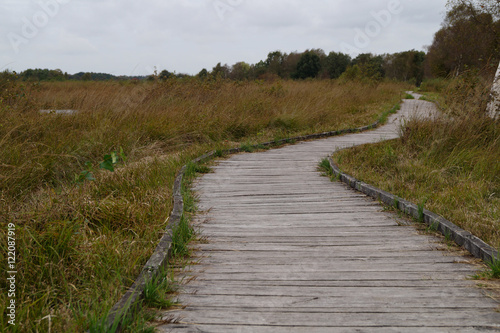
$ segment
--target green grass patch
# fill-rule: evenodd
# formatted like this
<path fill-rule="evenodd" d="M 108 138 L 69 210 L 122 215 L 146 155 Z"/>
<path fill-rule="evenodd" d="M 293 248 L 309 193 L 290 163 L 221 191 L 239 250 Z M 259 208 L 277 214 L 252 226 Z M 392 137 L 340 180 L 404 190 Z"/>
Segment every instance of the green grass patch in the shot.
<path fill-rule="evenodd" d="M 396 113 L 400 110 L 401 106 L 402 105 L 398 104 L 396 105 L 390 109 L 383 112 L 381 116 L 380 116 L 378 120 L 380 124 L 382 124 L 386 123 L 389 116 Z"/>
<path fill-rule="evenodd" d="M 500 277 L 500 258 L 493 258 L 492 260 L 487 262 L 487 264 L 490 270 L 489 273 L 490 277 L 493 278 L 499 279 Z"/>
<path fill-rule="evenodd" d="M 327 158 L 323 158 L 319 165 L 319 168 L 324 171 L 327 175 L 332 176 L 333 174 L 333 170 L 328 159 Z"/>
<path fill-rule="evenodd" d="M 471 278 L 478 280 L 487 280 L 500 279 L 500 258 L 496 257 L 495 257 L 490 261 L 486 262 L 487 267 L 488 268 L 476 274 Z"/>
<path fill-rule="evenodd" d="M 146 283 L 144 290 L 144 306 L 152 308 L 165 309 L 172 307 L 175 303 L 171 298 L 171 294 L 177 290 L 177 284 L 174 279 L 173 272 L 166 268 L 162 268 L 160 272 L 152 279 Z"/>

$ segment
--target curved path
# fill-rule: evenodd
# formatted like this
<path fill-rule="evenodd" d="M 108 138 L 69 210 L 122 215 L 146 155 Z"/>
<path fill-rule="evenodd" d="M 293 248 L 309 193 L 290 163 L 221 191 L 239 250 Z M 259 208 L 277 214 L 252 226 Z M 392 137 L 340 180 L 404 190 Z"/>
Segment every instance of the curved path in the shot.
<path fill-rule="evenodd" d="M 178 323 L 160 326 L 160 332 L 473 332 L 496 331 L 500 330 L 500 313 L 494 311 L 499 305 L 466 278 L 475 273 L 475 267 L 467 262 L 472 260 L 447 251 L 445 246 L 431 236 L 419 234 L 413 227 L 405 225 L 395 214 L 386 211 L 376 202 L 322 176 L 317 169 L 318 162 L 336 149 L 397 137 L 401 118 L 416 114 L 425 115 L 436 111 L 432 103 L 415 100 L 405 100 L 399 113 L 390 117 L 388 124 L 373 131 L 303 143 L 258 153 L 237 155 L 219 162 L 212 173 L 204 175 L 194 188 L 200 196 L 199 207 L 202 212 L 195 219 L 204 241 L 194 245 L 196 265 L 191 265 L 183 272 L 186 283 L 178 299 L 186 309 L 166 312 L 165 318 L 175 318 Z"/>

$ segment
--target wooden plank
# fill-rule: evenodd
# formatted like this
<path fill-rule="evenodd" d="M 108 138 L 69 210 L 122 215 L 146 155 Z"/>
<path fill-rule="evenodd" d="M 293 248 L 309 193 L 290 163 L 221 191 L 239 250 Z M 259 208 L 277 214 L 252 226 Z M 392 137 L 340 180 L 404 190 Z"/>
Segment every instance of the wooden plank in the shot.
<path fill-rule="evenodd" d="M 349 257 L 331 256 L 332 255 L 321 257 L 321 261 L 326 265 L 343 265 L 357 263 L 361 265 L 383 265 L 390 264 L 411 266 L 417 264 L 435 264 L 439 263 L 458 264 L 458 263 L 465 264 L 470 263 L 465 260 L 458 261 L 457 257 L 446 257 L 441 255 L 437 256 L 424 256 L 420 255 L 414 256 L 399 256 L 371 257 L 353 256 Z M 192 260 L 203 260 L 203 265 L 207 266 L 215 264 L 226 265 L 248 265 L 260 263 L 267 265 L 281 265 L 293 263 L 309 263 L 314 262 L 314 259 L 320 259 L 316 256 L 304 255 L 301 253 L 297 255 L 290 255 L 287 253 L 279 253 L 271 258 L 269 258 L 269 254 L 260 257 L 245 253 L 245 256 L 234 256 L 232 253 L 226 254 L 219 253 L 215 256 L 207 255 L 200 257 L 194 256 Z"/>
<path fill-rule="evenodd" d="M 389 239 L 385 240 L 364 239 L 357 243 L 353 243 L 346 239 L 339 240 L 331 239 L 322 240 L 313 238 L 309 239 L 302 239 L 296 242 L 290 240 L 276 241 L 272 238 L 268 240 L 256 238 L 245 240 L 237 238 L 208 237 L 209 243 L 204 243 L 196 245 L 195 249 L 206 251 L 215 250 L 238 251 L 259 251 L 263 250 L 268 251 L 306 251 L 310 249 L 319 248 L 330 252 L 333 257 L 337 251 L 364 252 L 373 251 L 378 249 L 383 250 L 392 250 L 396 248 L 398 251 L 409 250 L 418 250 L 422 251 L 438 249 L 446 249 L 445 245 L 439 244 L 426 243 L 420 244 L 410 244 L 412 243 L 401 244 L 396 240 Z M 413 239 L 407 238 L 408 242 Z"/>
<path fill-rule="evenodd" d="M 337 313 L 335 316 L 330 313 L 303 313 L 299 316 L 295 313 L 283 313 L 278 310 L 262 312 L 252 312 L 233 310 L 226 308 L 226 311 L 208 310 L 192 312 L 193 311 L 184 311 L 182 314 L 183 318 L 181 322 L 187 323 L 196 322 L 202 324 L 222 324 L 231 323 L 241 325 L 284 325 L 308 327 L 323 327 L 328 326 L 332 327 L 353 326 L 361 327 L 384 326 L 393 326 L 400 327 L 404 322 L 404 327 L 419 327 L 428 325 L 432 322 L 432 326 L 447 326 L 451 327 L 472 326 L 480 326 L 486 321 L 491 322 L 490 326 L 500 328 L 500 318 L 489 311 L 449 311 L 444 314 L 440 312 L 414 313 L 392 313 L 388 315 L 384 313 Z"/>
<path fill-rule="evenodd" d="M 441 271 L 436 272 L 432 270 L 420 272 L 407 271 L 403 270 L 375 271 L 365 271 L 361 269 L 354 271 L 326 271 L 292 272 L 287 272 L 286 275 L 282 272 L 265 272 L 267 273 L 255 272 L 221 273 L 213 273 L 203 270 L 194 265 L 193 271 L 189 275 L 185 273 L 185 276 L 194 277 L 198 280 L 223 281 L 385 281 L 414 280 L 428 281 L 430 284 L 436 280 L 446 280 L 450 279 L 450 273 Z M 465 272 L 454 272 L 454 279 L 464 280 L 471 276 Z"/>
<path fill-rule="evenodd" d="M 400 332 L 411 333 L 467 333 L 488 332 L 497 331 L 497 328 L 493 328 L 468 326 L 441 326 L 439 327 L 427 325 L 422 327 L 411 327 L 401 326 L 386 327 L 377 327 L 371 326 L 355 327 L 351 326 L 337 327 L 332 326 L 322 327 L 288 326 L 281 326 L 275 325 L 271 326 L 265 325 L 260 326 L 256 325 L 255 326 L 225 325 L 213 325 L 207 324 L 203 325 L 195 324 L 184 325 L 180 324 L 173 324 L 169 326 L 161 326 L 158 332 L 162 333 L 169 332 L 184 333 L 203 332 L 207 333 L 211 332 L 218 333 L 293 333 L 302 333 L 305 331 L 309 333 L 347 333 L 358 332 L 385 333 L 402 333 Z"/>
<path fill-rule="evenodd" d="M 274 287 L 292 287 L 315 288 L 319 287 L 334 288 L 340 288 L 344 287 L 353 288 L 371 288 L 386 287 L 390 288 L 401 287 L 427 287 L 430 285 L 436 288 L 443 288 L 474 287 L 476 283 L 466 280 L 447 279 L 433 280 L 431 284 L 429 280 L 415 279 L 409 280 L 394 280 L 388 281 L 384 280 L 338 281 L 298 281 L 256 281 L 252 280 L 246 281 L 238 281 L 226 280 L 223 286 L 238 288 L 251 288 L 256 291 L 261 288 Z M 191 289 L 203 288 L 210 292 L 217 286 L 213 280 L 205 279 L 203 280 L 195 279 L 186 284 L 181 287 L 181 291 L 188 293 Z"/>
<path fill-rule="evenodd" d="M 287 296 L 300 297 L 340 297 L 345 298 L 357 293 L 359 297 L 385 298 L 389 293 L 391 298 L 406 297 L 411 294 L 414 297 L 440 298 L 447 297 L 481 297 L 476 290 L 471 288 L 465 292 L 457 288 L 445 288 L 428 284 L 429 285 L 417 287 L 413 286 L 397 287 L 349 287 L 345 286 L 339 287 L 297 286 L 262 286 L 258 288 L 254 286 L 222 285 L 213 286 L 208 289 L 201 285 L 187 286 L 183 289 L 183 293 L 199 296 L 208 296 L 212 295 L 223 296 L 247 296 L 251 297 L 256 296 L 279 297 Z"/>

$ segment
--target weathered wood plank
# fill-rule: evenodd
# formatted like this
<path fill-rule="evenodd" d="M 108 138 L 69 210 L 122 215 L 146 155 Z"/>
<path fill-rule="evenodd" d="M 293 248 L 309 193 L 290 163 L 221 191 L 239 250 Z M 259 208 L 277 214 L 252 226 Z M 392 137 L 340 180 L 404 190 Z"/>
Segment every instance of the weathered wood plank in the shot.
<path fill-rule="evenodd" d="M 486 321 L 491 322 L 490 325 L 500 328 L 500 318 L 491 312 L 485 311 L 448 311 L 445 315 L 441 312 L 413 313 L 391 313 L 391 316 L 384 313 L 369 313 L 365 312 L 357 313 L 338 313 L 334 316 L 329 313 L 303 313 L 299 316 L 294 313 L 283 313 L 278 310 L 262 312 L 250 312 L 227 309 L 224 312 L 215 310 L 194 311 L 184 311 L 181 316 L 185 316 L 181 322 L 189 323 L 194 322 L 202 324 L 224 324 L 229 323 L 243 325 L 284 325 L 308 327 L 321 327 L 328 326 L 332 327 L 353 326 L 361 327 L 386 326 L 391 326 L 402 327 L 403 322 L 405 327 L 418 327 L 430 325 L 437 327 L 444 326 L 458 327 L 465 326 L 480 326 Z"/>
<path fill-rule="evenodd" d="M 457 288 L 442 288 L 442 286 L 437 287 L 429 283 L 428 285 L 419 287 L 410 286 L 400 287 L 379 287 L 375 288 L 369 287 L 348 287 L 344 286 L 335 288 L 334 287 L 300 286 L 262 286 L 258 288 L 254 286 L 218 285 L 212 287 L 208 289 L 201 286 L 187 286 L 183 290 L 184 293 L 199 296 L 208 296 L 212 295 L 223 296 L 247 296 L 251 297 L 256 296 L 279 297 L 293 295 L 296 297 L 351 297 L 355 292 L 361 297 L 378 297 L 376 298 L 386 297 L 389 293 L 391 298 L 404 297 L 411 295 L 417 296 L 420 298 L 425 297 L 429 298 L 458 297 L 478 297 L 477 293 L 472 288 L 468 291 L 464 291 Z"/>
<path fill-rule="evenodd" d="M 294 244 L 278 244 L 246 243 L 232 241 L 234 242 L 222 242 L 196 245 L 196 248 L 205 251 L 221 250 L 232 251 L 262 251 L 305 252 L 311 249 L 317 249 L 326 251 L 343 252 L 352 251 L 365 252 L 363 253 L 378 250 L 396 251 L 394 252 L 412 250 L 427 251 L 433 249 L 444 248 L 437 244 L 421 243 L 423 244 L 407 243 L 398 244 L 397 248 L 391 244 L 378 244 L 376 246 L 353 244 L 320 244 L 316 243 Z"/>
<path fill-rule="evenodd" d="M 260 326 L 220 325 L 208 325 L 193 324 L 187 325 L 173 324 L 167 327 L 165 326 L 160 327 L 159 332 L 198 333 L 202 332 L 207 333 L 270 333 L 301 333 L 305 332 L 312 333 L 347 333 L 358 332 L 385 333 L 399 333 L 403 332 L 408 333 L 457 333 L 498 332 L 497 328 L 465 326 L 444 326 L 438 327 L 434 326 L 416 327 L 395 326 L 391 327 L 383 326 L 376 327 L 372 326 L 368 327 L 355 327 L 351 326 L 337 327 L 332 326 L 324 327 L 289 326 L 265 325 Z"/>
<path fill-rule="evenodd" d="M 399 271 L 395 270 L 389 271 L 364 271 L 361 267 L 354 271 L 320 272 L 316 271 L 304 272 L 300 273 L 294 272 L 289 272 L 285 275 L 281 272 L 268 272 L 264 273 L 258 272 L 218 273 L 213 273 L 200 270 L 198 272 L 194 271 L 189 274 L 185 273 L 186 276 L 194 276 L 197 280 L 224 281 L 387 281 L 414 280 L 429 281 L 430 285 L 434 280 L 448 280 L 450 275 L 449 272 L 441 272 L 431 271 L 417 272 L 409 270 L 407 271 Z M 467 272 L 454 272 L 453 278 L 461 280 L 471 277 Z M 480 295 L 480 291 L 476 291 Z"/>
<path fill-rule="evenodd" d="M 225 280 L 224 286 L 239 288 L 251 288 L 255 290 L 262 288 L 273 287 L 295 287 L 314 288 L 318 287 L 335 288 L 345 287 L 352 288 L 371 288 L 386 287 L 390 288 L 399 287 L 426 287 L 430 286 L 437 288 L 475 287 L 475 283 L 467 280 L 445 279 L 428 281 L 430 280 L 417 280 L 413 279 L 411 280 L 392 280 L 388 281 L 384 280 L 338 281 L 302 281 L 298 280 L 292 281 L 241 281 Z M 216 284 L 207 278 L 203 280 L 196 279 L 189 282 L 191 283 L 182 286 L 181 290 L 187 292 L 195 288 L 203 288 L 210 292 Z"/>

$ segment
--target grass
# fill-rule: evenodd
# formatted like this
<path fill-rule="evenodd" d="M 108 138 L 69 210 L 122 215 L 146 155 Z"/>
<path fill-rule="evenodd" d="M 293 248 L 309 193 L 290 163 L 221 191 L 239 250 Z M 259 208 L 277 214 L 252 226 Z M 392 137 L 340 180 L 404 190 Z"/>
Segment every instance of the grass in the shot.
<path fill-rule="evenodd" d="M 170 299 L 170 294 L 177 290 L 176 283 L 172 275 L 173 273 L 171 270 L 163 269 L 158 273 L 156 277 L 146 283 L 144 290 L 144 305 L 151 308 L 166 309 L 172 307 L 175 303 Z"/>
<path fill-rule="evenodd" d="M 493 260 L 488 262 L 487 261 L 487 265 L 490 269 L 490 277 L 493 278 L 500 278 L 500 259 L 498 258 L 493 258 Z"/>
<path fill-rule="evenodd" d="M 413 119 L 407 122 L 402 130 L 402 138 L 340 151 L 334 155 L 334 159 L 346 173 L 405 199 L 419 204 L 419 212 L 423 210 L 423 202 L 426 209 L 436 212 L 495 247 L 500 249 L 500 162 L 500 123 L 487 118 L 484 113 L 489 92 L 488 81 L 472 76 L 458 78 L 443 85 L 442 96 L 446 106 L 443 116 L 433 120 L 423 120 Z"/>
<path fill-rule="evenodd" d="M 472 276 L 473 279 L 478 280 L 485 280 L 500 279 L 500 258 L 496 257 L 495 257 L 490 261 L 486 262 L 487 269 L 484 270 Z"/>
<path fill-rule="evenodd" d="M 319 170 L 321 170 L 324 172 L 325 176 L 328 176 L 332 181 L 336 179 L 332 166 L 331 166 L 329 161 L 327 158 L 323 158 L 325 159 L 322 159 L 318 166 Z"/>
<path fill-rule="evenodd" d="M 383 112 L 379 118 L 378 121 L 382 124 L 386 123 L 387 119 L 389 116 L 389 115 L 397 113 L 400 109 L 401 105 L 398 103 L 393 107 Z"/>
<path fill-rule="evenodd" d="M 120 82 L 58 82 L 37 84 L 19 83 L 4 73 L 0 77 L 0 210 L 1 238 L 6 239 L 7 223 L 16 224 L 17 278 L 16 302 L 17 306 L 15 332 L 38 331 L 54 331 L 81 332 L 97 324 L 133 282 L 154 250 L 165 229 L 172 206 L 172 186 L 179 168 L 206 151 L 238 147 L 245 143 L 255 143 L 293 136 L 366 125 L 371 123 L 399 100 L 401 91 L 408 90 L 409 86 L 385 81 L 378 85 L 330 81 L 280 82 L 280 94 L 274 93 L 278 83 L 183 80 L 138 83 Z M 76 109 L 77 113 L 71 115 L 39 114 L 39 109 Z M 176 237 L 184 241 L 192 233 L 184 219 Z M 1 269 L 6 272 L 6 242 L 0 242 Z M 0 296 L 0 309 L 5 312 L 8 299 L 3 292 Z M 185 199 L 187 210 L 193 210 L 194 199 Z M 7 324 L 4 317 L 0 323 L 1 331 L 5 331 Z M 185 254 L 187 250 L 180 245 L 176 252 Z M 0 283 L 1 288 L 8 287 L 4 278 Z"/>
<path fill-rule="evenodd" d="M 116 332 L 131 333 L 154 333 L 155 329 L 150 324 L 151 321 L 154 320 L 157 314 L 156 311 L 149 310 L 145 308 L 142 308 L 142 302 L 138 305 L 141 307 L 138 313 L 134 315 L 130 315 L 123 318 L 121 324 L 123 328 L 120 331 L 118 328 L 119 324 L 118 320 L 110 327 L 107 326 L 106 317 L 95 317 L 92 315 L 89 321 L 88 333 L 112 333 Z"/>
<path fill-rule="evenodd" d="M 427 231 L 432 232 L 438 232 L 439 228 L 439 223 L 435 222 L 432 223 L 432 224 L 427 227 Z"/>
<path fill-rule="evenodd" d="M 446 89 L 451 81 L 441 78 L 436 78 L 432 79 L 427 79 L 423 81 L 420 87 L 420 90 L 424 92 L 433 92 L 440 93 L 446 90 Z"/>

